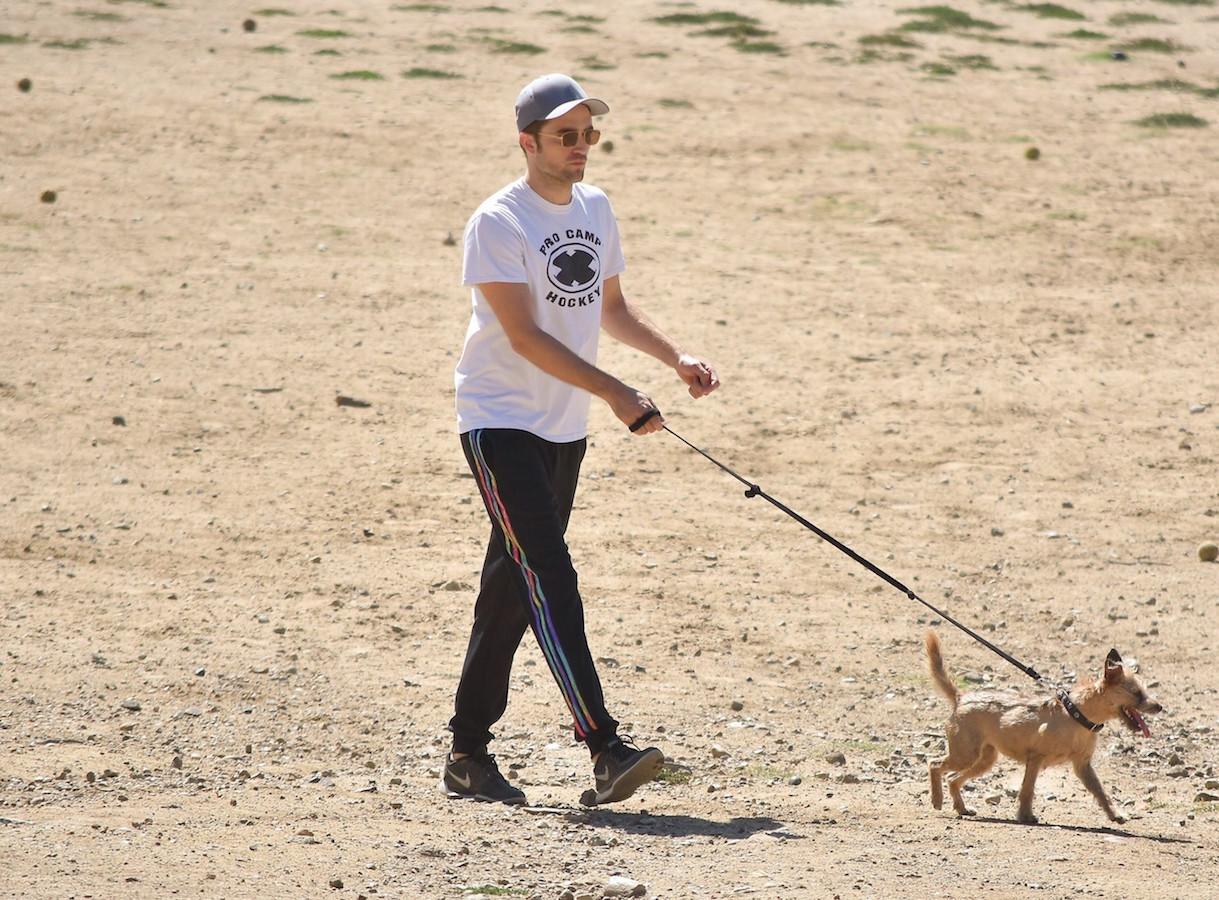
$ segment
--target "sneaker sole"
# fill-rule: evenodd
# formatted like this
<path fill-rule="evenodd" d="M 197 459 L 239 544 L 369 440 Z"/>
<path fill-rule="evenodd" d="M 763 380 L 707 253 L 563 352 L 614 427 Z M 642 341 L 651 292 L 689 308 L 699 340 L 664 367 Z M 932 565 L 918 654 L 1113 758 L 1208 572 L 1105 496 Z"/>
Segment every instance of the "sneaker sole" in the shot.
<path fill-rule="evenodd" d="M 607 787 L 595 793 L 595 805 L 622 801 L 632 796 L 639 787 L 657 777 L 666 759 L 660 749 L 652 748 L 642 755 L 632 767 L 622 772 L 615 781 Z"/>
<path fill-rule="evenodd" d="M 499 799 L 479 794 L 466 794 L 451 790 L 442 778 L 438 785 L 439 792 L 451 800 L 471 800 L 479 802 L 500 803 L 507 805 L 527 805 L 527 798 L 523 796 L 509 799 Z"/>

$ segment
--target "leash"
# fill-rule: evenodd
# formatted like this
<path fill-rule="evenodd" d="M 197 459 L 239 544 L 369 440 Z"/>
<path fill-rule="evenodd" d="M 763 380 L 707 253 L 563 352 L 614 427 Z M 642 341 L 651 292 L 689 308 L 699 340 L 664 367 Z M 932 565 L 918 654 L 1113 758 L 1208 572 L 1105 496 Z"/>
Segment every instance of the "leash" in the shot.
<path fill-rule="evenodd" d="M 1091 732 L 1098 732 L 1104 725 L 1091 722 L 1078 708 L 1065 688 L 1048 681 L 1032 667 L 1025 664 L 942 610 L 920 597 L 917 593 L 851 548 L 768 494 L 759 486 L 743 477 L 665 425 L 661 425 L 664 430 L 698 453 L 746 487 L 745 494 L 747 498 L 760 497 L 814 533 L 821 539 L 845 554 L 912 600 L 921 604 L 956 627 L 1018 669 L 1040 686 L 1053 692 L 1072 719 Z M 634 432 L 658 412 L 651 411 L 630 427 Z"/>

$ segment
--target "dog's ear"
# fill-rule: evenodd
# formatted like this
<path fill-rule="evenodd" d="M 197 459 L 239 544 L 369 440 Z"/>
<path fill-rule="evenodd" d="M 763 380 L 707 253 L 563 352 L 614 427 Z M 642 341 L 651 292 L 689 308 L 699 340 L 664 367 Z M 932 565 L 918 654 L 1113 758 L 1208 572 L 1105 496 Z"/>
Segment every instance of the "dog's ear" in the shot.
<path fill-rule="evenodd" d="M 1107 683 L 1111 683 L 1121 680 L 1123 673 L 1123 667 L 1120 655 L 1116 649 L 1111 649 L 1105 661 L 1104 678 Z"/>

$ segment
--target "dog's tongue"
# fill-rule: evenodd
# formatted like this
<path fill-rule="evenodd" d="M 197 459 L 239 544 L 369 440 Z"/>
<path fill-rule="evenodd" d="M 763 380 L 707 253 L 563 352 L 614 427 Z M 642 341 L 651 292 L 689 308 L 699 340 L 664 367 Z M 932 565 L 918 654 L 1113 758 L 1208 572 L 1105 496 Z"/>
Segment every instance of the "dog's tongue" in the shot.
<path fill-rule="evenodd" d="M 1140 731 L 1144 737 L 1150 737 L 1150 731 L 1145 721 L 1136 710 L 1129 708 L 1125 709 L 1131 720 Z"/>

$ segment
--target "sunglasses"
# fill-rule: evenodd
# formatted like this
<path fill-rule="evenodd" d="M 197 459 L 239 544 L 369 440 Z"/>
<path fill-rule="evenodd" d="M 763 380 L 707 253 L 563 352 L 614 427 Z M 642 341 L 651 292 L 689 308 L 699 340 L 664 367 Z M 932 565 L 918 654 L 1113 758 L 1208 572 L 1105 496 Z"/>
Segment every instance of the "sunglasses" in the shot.
<path fill-rule="evenodd" d="M 542 136 L 552 137 L 561 141 L 563 147 L 568 148 L 576 147 L 582 134 L 586 143 L 591 146 L 597 144 L 601 134 L 599 130 L 589 127 L 582 132 L 574 130 L 565 130 L 557 133 L 545 132 L 538 132 Z"/>

